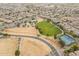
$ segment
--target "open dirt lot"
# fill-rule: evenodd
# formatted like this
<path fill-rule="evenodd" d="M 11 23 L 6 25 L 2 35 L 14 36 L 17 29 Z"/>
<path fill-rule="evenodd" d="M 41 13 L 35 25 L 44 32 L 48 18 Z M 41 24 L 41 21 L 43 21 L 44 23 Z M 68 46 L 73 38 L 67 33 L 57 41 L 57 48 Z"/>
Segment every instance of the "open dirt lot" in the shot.
<path fill-rule="evenodd" d="M 16 39 L 6 38 L 2 38 L 4 39 L 0 39 L 0 56 L 11 56 L 15 55 L 15 51 L 17 47 L 18 43 L 17 45 L 18 41 Z"/>
<path fill-rule="evenodd" d="M 25 27 L 21 27 L 19 28 L 15 28 L 5 29 L 4 32 L 11 34 L 21 35 L 19 34 L 24 35 L 37 35 L 37 31 L 38 32 L 35 28 L 36 27 L 27 27 L 23 28 Z"/>
<path fill-rule="evenodd" d="M 38 56 L 42 55 L 40 56 L 45 55 L 47 55 L 51 50 L 46 44 L 38 40 L 31 38 L 23 38 L 25 39 L 21 40 L 20 45 L 20 52 L 22 56 L 28 55 L 27 56 L 33 55 L 32 56 L 38 55 Z"/>

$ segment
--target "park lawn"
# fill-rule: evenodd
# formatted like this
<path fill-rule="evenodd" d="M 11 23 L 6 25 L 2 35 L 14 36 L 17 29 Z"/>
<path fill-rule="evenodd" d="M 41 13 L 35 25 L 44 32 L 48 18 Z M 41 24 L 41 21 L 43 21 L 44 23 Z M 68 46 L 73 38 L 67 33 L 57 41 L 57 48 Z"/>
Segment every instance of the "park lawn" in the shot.
<path fill-rule="evenodd" d="M 55 26 L 56 25 L 46 21 L 42 21 L 38 23 L 37 22 L 36 26 L 40 33 L 47 36 L 53 36 L 58 34 L 61 33 L 61 30 Z"/>

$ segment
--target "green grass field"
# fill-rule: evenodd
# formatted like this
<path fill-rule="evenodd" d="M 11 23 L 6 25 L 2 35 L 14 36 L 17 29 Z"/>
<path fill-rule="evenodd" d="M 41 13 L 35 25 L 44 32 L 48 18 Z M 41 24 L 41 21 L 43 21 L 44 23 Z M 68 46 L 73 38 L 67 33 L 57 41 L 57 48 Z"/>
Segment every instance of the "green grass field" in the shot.
<path fill-rule="evenodd" d="M 37 22 L 36 26 L 40 33 L 47 36 L 53 36 L 58 34 L 61 33 L 61 30 L 55 26 L 56 25 L 46 21 L 43 21 L 38 23 Z"/>

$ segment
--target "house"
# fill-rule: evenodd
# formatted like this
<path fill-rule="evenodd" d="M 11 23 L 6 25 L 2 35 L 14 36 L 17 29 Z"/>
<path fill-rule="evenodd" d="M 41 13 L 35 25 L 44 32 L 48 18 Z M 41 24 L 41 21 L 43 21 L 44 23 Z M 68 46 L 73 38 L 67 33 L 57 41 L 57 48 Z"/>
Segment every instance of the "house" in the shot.
<path fill-rule="evenodd" d="M 0 22 L 0 30 L 4 29 L 4 22 Z"/>

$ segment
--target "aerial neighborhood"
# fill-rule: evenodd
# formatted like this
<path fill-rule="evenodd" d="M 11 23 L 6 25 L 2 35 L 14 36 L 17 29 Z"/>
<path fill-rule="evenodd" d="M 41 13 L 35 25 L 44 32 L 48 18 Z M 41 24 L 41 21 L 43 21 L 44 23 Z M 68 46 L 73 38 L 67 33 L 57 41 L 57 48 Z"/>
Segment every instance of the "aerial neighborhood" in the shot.
<path fill-rule="evenodd" d="M 47 4 L 41 3 L 10 3 L 1 3 L 0 6 L 0 56 L 79 56 L 79 4 L 72 4 L 74 3 L 69 4 L 65 3 L 65 4 L 60 3 L 62 4 L 57 3 L 53 4 L 55 3 L 45 3 Z"/>

